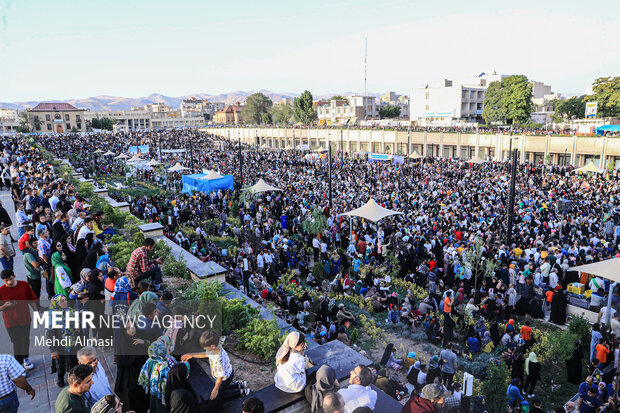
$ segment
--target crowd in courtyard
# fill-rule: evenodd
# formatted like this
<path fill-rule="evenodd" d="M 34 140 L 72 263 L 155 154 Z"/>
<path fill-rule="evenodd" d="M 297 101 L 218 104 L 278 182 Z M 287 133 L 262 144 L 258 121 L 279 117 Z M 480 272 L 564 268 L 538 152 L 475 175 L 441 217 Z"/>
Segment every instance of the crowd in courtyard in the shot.
<path fill-rule="evenodd" d="M 275 386 L 288 393 L 304 390 L 313 412 L 365 412 L 374 409 L 378 395 L 368 387 L 372 382 L 395 399 L 406 401 L 402 412 L 460 412 L 462 390 L 457 380 L 457 356 L 476 357 L 502 346 L 512 381 L 505 394 L 510 411 L 542 412 L 539 397 L 547 391 L 538 384 L 544 374 L 532 349 L 538 333 L 529 320 L 546 318 L 559 326 L 566 323 L 567 286 L 577 282 L 589 286 L 591 309 L 600 310 L 604 322 L 606 296 L 611 294 L 614 307 L 620 302 L 620 293 L 605 280 L 571 270 L 576 266 L 619 256 L 620 216 L 617 210 L 619 186 L 617 177 L 574 175 L 567 168 L 518 165 L 513 243 L 506 246 L 506 216 L 510 179 L 508 164 L 472 165 L 464 161 L 429 159 L 412 163 L 371 162 L 345 153 L 334 155 L 331 208 L 326 159 L 288 151 L 263 151 L 244 145 L 241 182 L 238 146 L 197 131 L 134 132 L 126 135 L 100 134 L 64 138 L 39 136 L 36 142 L 59 157 L 68 157 L 75 168 L 90 178 L 131 176 L 169 191 L 159 196 L 110 194 L 130 203 L 132 213 L 147 222 L 161 222 L 168 236 L 203 261 L 214 261 L 229 270 L 227 280 L 260 303 L 271 303 L 300 331 L 289 335 L 276 356 Z M 102 211 L 91 211 L 86 200 L 48 164 L 27 138 L 5 138 L 2 142 L 3 183 L 15 201 L 16 217 L 0 212 L 0 221 L 6 226 L 16 223 L 20 235 L 15 246 L 8 229 L 0 235 L 0 260 L 5 286 L 0 288 L 4 321 L 14 346 L 14 358 L 7 356 L 0 368 L 8 371 L 7 390 L 30 387 L 21 377 L 30 367 L 23 331 L 31 321 L 16 315 L 29 312 L 26 301 L 36 310 L 62 313 L 64 317 L 80 309 L 80 302 L 96 303 L 113 296 L 114 305 L 96 310 L 151 319 L 165 313 L 183 317 L 187 309 L 168 305 L 173 298 L 165 289 L 159 262 L 146 259 L 154 244 L 150 238 L 133 253 L 127 268 L 118 269 L 107 253 L 106 244 L 116 229 L 107 225 Z M 187 380 L 191 358 L 208 357 L 217 389 L 211 398 L 215 401 L 248 395 L 247 383 L 234 382 L 234 368 L 217 335 L 171 327 L 164 332 L 150 325 L 107 332 L 118 343 L 130 343 L 141 351 L 116 356 L 118 372 L 113 390 L 97 362 L 97 350 L 89 346 L 69 349 L 51 348 L 61 393 L 56 404 L 56 412 L 157 411 L 198 411 L 198 400 Z M 408 325 L 411 332 L 421 332 L 442 351 L 426 359 L 387 348 L 383 359 L 372 367 L 358 366 L 351 373 L 348 388 L 339 390 L 329 366 L 321 366 L 314 381 L 307 381 L 304 354 L 307 340 L 349 342 L 351 329 L 361 323 L 333 294 L 365 296 L 377 314 L 385 312 L 388 323 Z M 263 179 L 282 191 L 239 196 L 239 190 L 181 194 L 181 175 L 156 168 L 134 168 L 101 152 L 127 153 L 127 147 L 148 144 L 151 150 L 142 157 L 185 165 L 191 173 L 207 169 L 233 175 L 237 189 Z M 571 382 L 582 384 L 582 358 L 602 369 L 617 365 L 620 323 L 614 310 L 610 328 L 603 323 L 594 326 L 589 354 L 574 354 Z M 587 413 L 603 404 L 616 411 L 612 383 L 595 383 L 590 376 L 579 388 L 578 411 Z M 361 219 L 352 220 L 341 214 L 364 204 L 370 197 L 386 208 L 403 213 L 375 224 Z M 16 281 L 11 262 L 16 254 L 23 254 L 29 282 Z M 301 298 L 286 292 L 280 282 L 283 274 L 292 274 L 290 282 L 307 289 Z M 218 247 L 212 237 L 236 238 L 239 248 Z M 243 405 L 246 412 L 260 412 L 261 402 L 250 397 Z M 555 209 L 560 198 L 572 201 L 570 210 L 561 214 Z M 483 397 L 471 401 L 473 412 L 486 412 Z M 38 302 L 43 290 L 51 300 L 46 310 Z M 49 331 L 50 335 L 75 336 L 79 331 Z M 14 403 L 16 396 L 7 393 L 0 403 Z M 313 270 L 318 263 L 322 268 L 320 280 Z M 399 288 L 402 279 L 415 288 Z M 570 402 L 555 411 L 570 411 Z M 394 373 L 407 371 L 404 380 Z"/>

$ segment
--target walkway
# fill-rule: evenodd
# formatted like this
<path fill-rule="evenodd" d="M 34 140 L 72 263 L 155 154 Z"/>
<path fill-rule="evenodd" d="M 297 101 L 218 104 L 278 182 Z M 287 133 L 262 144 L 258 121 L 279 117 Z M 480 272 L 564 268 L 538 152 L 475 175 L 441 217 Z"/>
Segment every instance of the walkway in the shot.
<path fill-rule="evenodd" d="M 33 400 L 22 390 L 18 388 L 18 395 L 20 403 L 19 411 L 43 413 L 54 413 L 54 403 L 61 389 L 56 385 L 57 375 L 51 373 L 51 356 L 47 347 L 34 347 L 34 332 L 31 332 L 30 360 L 35 366 L 34 370 L 28 372 L 27 380 L 35 390 L 36 394 Z M 18 240 L 18 233 L 13 203 L 10 193 L 6 191 L 0 191 L 0 200 L 14 223 L 11 229 L 14 239 Z M 112 354 L 97 355 L 101 366 L 106 372 L 109 379 L 116 377 L 116 367 L 112 362 Z M 21 254 L 18 250 L 14 264 L 14 270 L 18 280 L 26 281 L 26 273 Z M 12 350 L 12 345 L 3 323 L 0 323 L 0 345 L 3 351 L 10 354 Z M 44 306 L 49 306 L 49 300 L 43 286 L 41 294 L 41 301 Z M 110 380 L 111 388 L 114 389 L 114 381 Z"/>

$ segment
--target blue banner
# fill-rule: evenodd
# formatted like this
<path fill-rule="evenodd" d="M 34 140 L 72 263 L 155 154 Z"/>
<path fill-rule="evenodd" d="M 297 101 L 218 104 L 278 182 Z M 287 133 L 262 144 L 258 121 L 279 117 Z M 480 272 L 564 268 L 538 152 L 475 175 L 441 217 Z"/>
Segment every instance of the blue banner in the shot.
<path fill-rule="evenodd" d="M 130 146 L 129 149 L 129 153 L 134 154 L 142 153 L 143 154 L 148 154 L 149 152 L 149 146 L 147 145 L 142 145 L 140 146 Z"/>
<path fill-rule="evenodd" d="M 182 180 L 183 186 L 182 193 L 189 193 L 194 190 L 207 193 L 221 189 L 227 189 L 234 190 L 233 175 L 226 175 L 221 178 L 208 180 L 206 179 L 200 179 L 208 174 L 200 173 L 202 174 L 183 175 Z"/>
<path fill-rule="evenodd" d="M 282 229 L 287 229 L 287 217 L 286 215 L 282 215 L 280 219 Z"/>

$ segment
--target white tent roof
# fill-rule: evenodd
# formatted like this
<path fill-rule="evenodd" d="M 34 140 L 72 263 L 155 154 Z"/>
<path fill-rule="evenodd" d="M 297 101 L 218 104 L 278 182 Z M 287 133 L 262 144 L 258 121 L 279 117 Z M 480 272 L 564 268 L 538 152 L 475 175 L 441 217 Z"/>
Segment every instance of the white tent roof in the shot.
<path fill-rule="evenodd" d="M 270 147 L 269 145 L 265 144 L 264 144 L 259 147 L 262 149 L 269 149 Z"/>
<path fill-rule="evenodd" d="M 208 172 L 206 176 L 200 178 L 198 179 L 205 180 L 210 180 L 222 178 L 224 176 L 213 170 L 212 170 Z"/>
<path fill-rule="evenodd" d="M 121 155 L 116 156 L 115 159 L 125 159 L 129 158 L 128 156 L 124 154 L 119 154 Z"/>
<path fill-rule="evenodd" d="M 127 162 L 138 162 L 142 161 L 142 159 L 136 155 L 135 155 L 129 159 L 128 160 Z"/>
<path fill-rule="evenodd" d="M 371 221 L 376 222 L 384 218 L 389 216 L 402 214 L 402 212 L 395 211 L 387 209 L 377 204 L 375 200 L 371 198 L 365 205 L 361 207 L 351 211 L 345 213 L 342 215 L 353 217 L 351 216 L 356 216 L 368 219 Z"/>
<path fill-rule="evenodd" d="M 102 153 L 105 152 L 100 149 L 96 149 L 98 150 L 94 151 L 94 153 Z"/>
<path fill-rule="evenodd" d="M 587 264 L 570 268 L 571 271 L 577 271 L 595 275 L 602 277 L 615 282 L 620 282 L 620 258 L 615 258 L 593 263 Z"/>
<path fill-rule="evenodd" d="M 409 158 L 412 159 L 418 159 L 423 157 L 416 151 L 413 152 L 413 153 L 409 155 Z"/>
<path fill-rule="evenodd" d="M 160 164 L 161 163 L 156 160 L 153 159 L 151 160 L 145 165 L 150 166 L 155 166 Z"/>
<path fill-rule="evenodd" d="M 290 145 L 287 146 L 283 149 L 288 150 L 293 150 L 294 148 Z"/>
<path fill-rule="evenodd" d="M 585 165 L 572 171 L 573 172 L 575 173 L 580 172 L 589 172 L 602 173 L 605 171 L 595 165 L 594 164 L 592 160 Z"/>
<path fill-rule="evenodd" d="M 468 162 L 470 163 L 477 164 L 481 164 L 487 162 L 479 156 L 477 155 L 473 156 Z"/>
<path fill-rule="evenodd" d="M 327 149 L 322 146 L 320 146 L 320 147 L 314 150 L 314 152 L 327 152 Z"/>
<path fill-rule="evenodd" d="M 169 172 L 177 172 L 185 170 L 186 170 L 190 169 L 186 167 L 177 162 L 176 164 L 168 169 Z"/>
<path fill-rule="evenodd" d="M 281 191 L 281 189 L 277 188 L 266 183 L 263 179 L 259 179 L 259 180 L 256 184 L 249 188 L 248 188 L 250 192 L 254 193 L 258 193 L 272 191 Z"/>
<path fill-rule="evenodd" d="M 115 155 L 112 151 L 108 150 L 108 151 L 104 153 L 104 156 L 111 156 Z"/>

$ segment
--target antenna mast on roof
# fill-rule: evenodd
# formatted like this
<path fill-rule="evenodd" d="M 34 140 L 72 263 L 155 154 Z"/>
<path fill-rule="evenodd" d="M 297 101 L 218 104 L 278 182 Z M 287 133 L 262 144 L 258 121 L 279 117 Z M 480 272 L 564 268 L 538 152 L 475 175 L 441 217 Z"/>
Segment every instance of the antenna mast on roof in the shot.
<path fill-rule="evenodd" d="M 367 94 L 367 37 L 365 37 L 365 44 L 364 63 L 364 96 L 368 95 Z"/>

